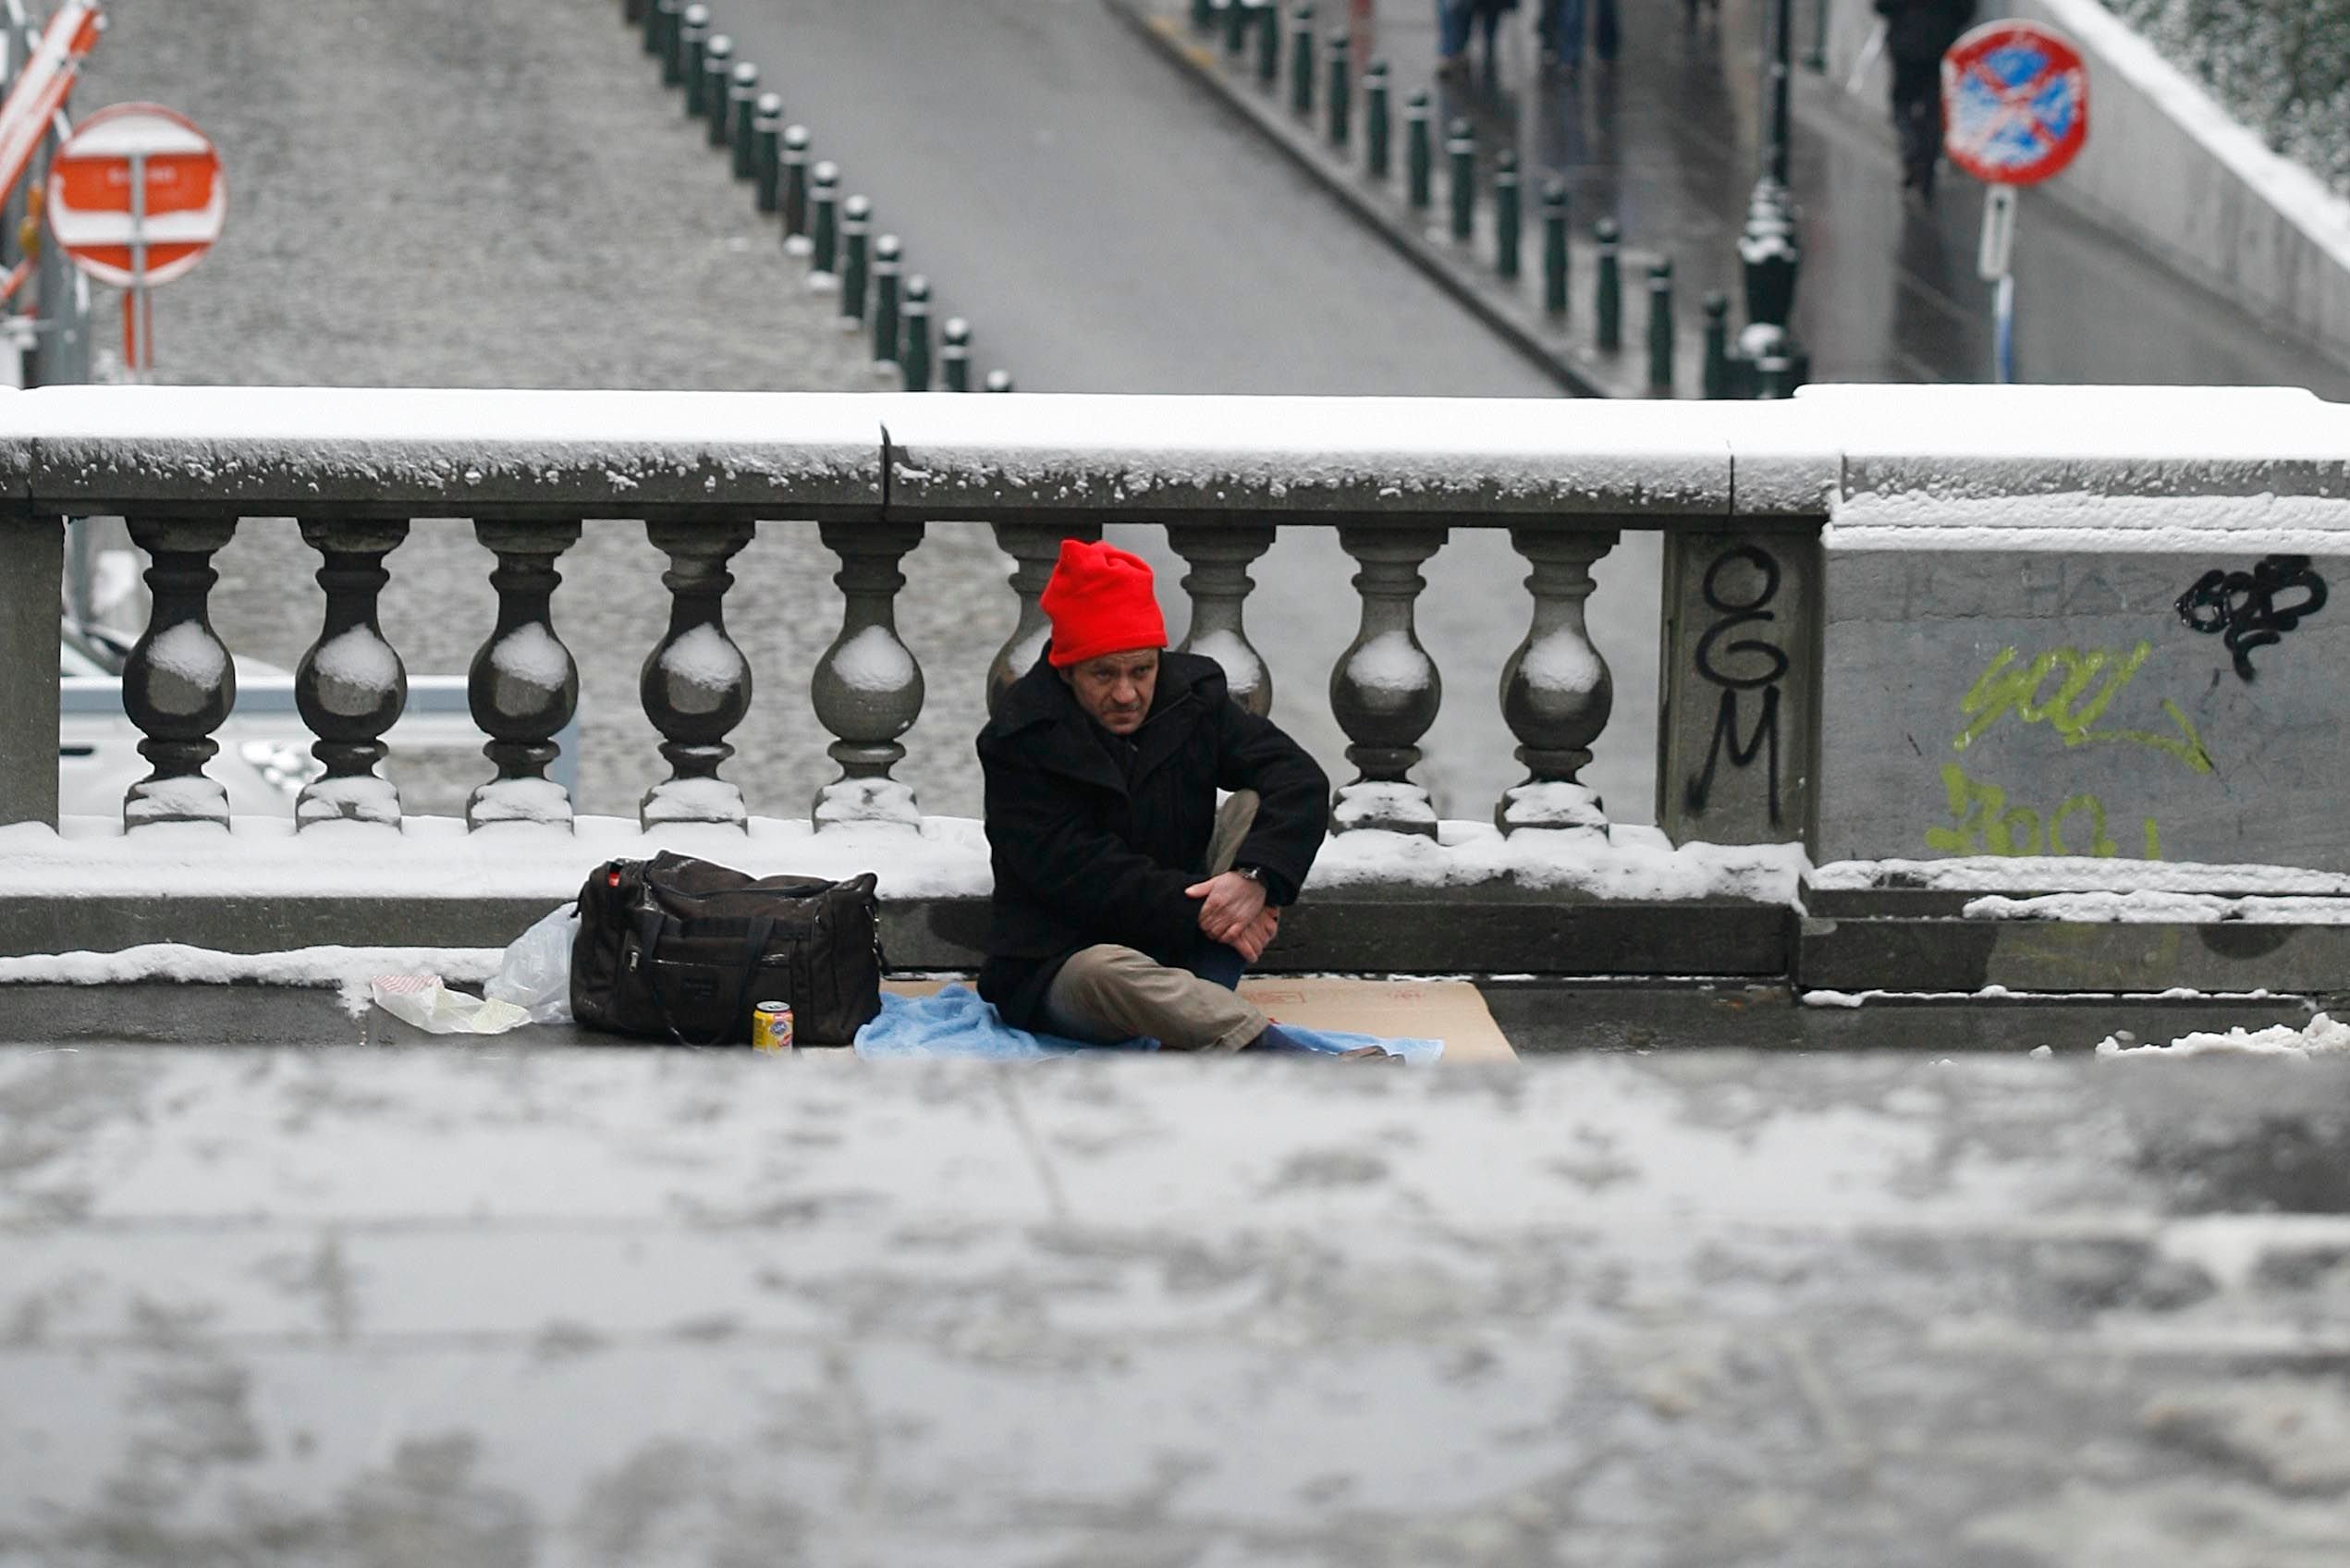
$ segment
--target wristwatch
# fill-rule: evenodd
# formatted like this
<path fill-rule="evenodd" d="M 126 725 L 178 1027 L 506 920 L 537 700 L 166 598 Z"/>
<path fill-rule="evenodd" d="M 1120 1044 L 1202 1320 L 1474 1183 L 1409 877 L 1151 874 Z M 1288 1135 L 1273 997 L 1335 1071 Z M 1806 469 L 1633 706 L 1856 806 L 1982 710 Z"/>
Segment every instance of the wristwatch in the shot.
<path fill-rule="evenodd" d="M 1264 879 L 1260 868 L 1254 865 L 1233 867 L 1237 874 L 1263 887 Z"/>

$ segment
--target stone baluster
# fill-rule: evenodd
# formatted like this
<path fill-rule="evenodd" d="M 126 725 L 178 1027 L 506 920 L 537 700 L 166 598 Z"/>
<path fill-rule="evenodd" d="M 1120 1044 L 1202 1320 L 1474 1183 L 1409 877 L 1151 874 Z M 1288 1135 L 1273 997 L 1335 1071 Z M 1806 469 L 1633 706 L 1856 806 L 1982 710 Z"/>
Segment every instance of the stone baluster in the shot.
<path fill-rule="evenodd" d="M 144 736 L 138 748 L 153 770 L 125 793 L 125 828 L 171 822 L 229 824 L 226 789 L 202 770 L 219 747 L 211 737 L 235 706 L 236 684 L 231 656 L 208 622 L 208 594 L 219 576 L 210 558 L 233 539 L 234 520 L 129 519 L 129 535 L 153 559 L 144 576 L 153 596 L 149 625 L 127 659 L 122 680 L 125 711 Z"/>
<path fill-rule="evenodd" d="M 748 813 L 739 788 L 717 778 L 717 768 L 735 750 L 723 740 L 748 712 L 753 688 L 750 665 L 724 630 L 723 599 L 735 579 L 725 566 L 753 536 L 752 521 L 647 522 L 648 537 L 673 563 L 661 578 L 673 598 L 668 631 L 642 667 L 639 689 L 646 716 L 665 738 L 658 750 L 672 767 L 670 777 L 649 790 L 641 803 L 640 821 L 645 828 L 680 821 L 748 827 Z"/>
<path fill-rule="evenodd" d="M 1226 528 L 1176 525 L 1168 528 L 1169 545 L 1192 568 L 1181 582 L 1191 599 L 1192 619 L 1181 650 L 1212 657 L 1225 671 L 1230 697 L 1246 710 L 1261 717 L 1268 713 L 1273 700 L 1270 672 L 1248 640 L 1243 626 L 1244 602 L 1255 585 L 1247 569 L 1273 545 L 1276 531 L 1269 525 Z"/>
<path fill-rule="evenodd" d="M 1435 836 L 1438 817 L 1429 792 L 1405 777 L 1422 755 L 1416 743 L 1434 721 L 1442 701 L 1439 671 L 1415 637 L 1413 603 L 1426 583 L 1418 570 L 1444 543 L 1448 531 L 1438 527 L 1340 526 L 1340 545 L 1361 567 L 1352 581 L 1361 598 L 1361 629 L 1333 670 L 1329 690 L 1333 716 L 1351 741 L 1345 753 L 1360 775 L 1337 791 L 1332 825 L 1339 830 L 1371 828 Z"/>
<path fill-rule="evenodd" d="M 1527 781 L 1505 790 L 1496 808 L 1496 823 L 1505 833 L 1523 828 L 1573 829 L 1604 834 L 1608 823 L 1597 793 L 1576 780 L 1580 770 L 1592 761 L 1591 744 L 1605 728 L 1612 704 L 1611 673 L 1585 630 L 1585 605 L 1594 586 L 1590 570 L 1618 541 L 1614 531 L 1569 532 L 1536 527 L 1512 528 L 1512 545 L 1533 568 L 1525 582 L 1535 600 L 1529 631 L 1502 669 L 1499 687 L 1502 716 L 1520 743 L 1515 754 L 1529 769 Z"/>
<path fill-rule="evenodd" d="M 580 693 L 576 663 L 552 627 L 551 598 L 561 579 L 555 561 L 581 536 L 581 523 L 476 521 L 476 536 L 498 559 L 489 580 L 498 595 L 498 621 L 469 668 L 468 701 L 475 724 L 492 739 L 483 748 L 498 775 L 473 791 L 466 807 L 469 828 L 514 820 L 570 825 L 573 808 L 567 790 L 545 773 L 559 753 L 552 738 L 571 719 Z"/>
<path fill-rule="evenodd" d="M 338 521 L 304 519 L 300 523 L 301 537 L 324 558 L 315 577 L 327 596 L 321 632 L 295 672 L 298 712 L 317 739 L 312 749 L 324 774 L 303 788 L 295 807 L 298 831 L 319 822 L 347 820 L 398 825 L 402 812 L 396 785 L 374 771 L 388 751 L 380 738 L 399 717 L 407 694 L 406 671 L 396 651 L 383 634 L 377 615 L 380 592 L 390 578 L 382 558 L 405 540 L 410 526 L 405 519 Z"/>
<path fill-rule="evenodd" d="M 1019 599 L 1019 618 L 1015 628 L 988 668 L 985 690 L 986 706 L 992 715 L 1003 691 L 1032 668 L 1049 638 L 1049 625 L 1038 601 L 1056 562 L 1064 537 L 1096 543 L 1101 535 L 1098 526 L 1059 527 L 999 522 L 993 526 L 999 545 L 1017 564 L 1008 578 Z"/>
<path fill-rule="evenodd" d="M 907 582 L 898 564 L 924 537 L 920 523 L 826 522 L 819 527 L 821 540 L 843 563 L 834 580 L 845 597 L 841 631 L 816 662 L 812 682 L 812 702 L 817 718 L 837 739 L 827 750 L 842 770 L 838 778 L 817 790 L 813 817 L 818 828 L 851 822 L 896 824 L 918 828 L 921 818 L 913 790 L 888 776 L 906 751 L 898 739 L 912 727 L 922 709 L 925 687 L 919 664 L 896 632 L 895 599 Z"/>

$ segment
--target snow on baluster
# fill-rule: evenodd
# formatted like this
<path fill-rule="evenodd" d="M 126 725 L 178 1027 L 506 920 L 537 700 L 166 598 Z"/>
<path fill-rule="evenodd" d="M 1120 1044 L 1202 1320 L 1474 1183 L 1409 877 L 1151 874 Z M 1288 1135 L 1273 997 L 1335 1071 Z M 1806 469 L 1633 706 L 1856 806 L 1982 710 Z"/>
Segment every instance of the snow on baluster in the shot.
<path fill-rule="evenodd" d="M 1169 544 L 1192 567 L 1181 583 L 1192 599 L 1192 621 L 1181 650 L 1214 659 L 1224 669 L 1230 697 L 1245 710 L 1262 717 L 1269 712 L 1273 696 L 1270 672 L 1246 636 L 1243 624 L 1244 603 L 1255 584 L 1246 568 L 1271 547 L 1276 531 L 1270 525 L 1230 528 L 1169 526 Z"/>
<path fill-rule="evenodd" d="M 662 577 L 673 598 L 668 632 L 642 667 L 640 692 L 645 714 L 665 739 L 658 749 L 672 768 L 671 777 L 649 790 L 640 804 L 640 823 L 648 829 L 666 823 L 715 823 L 748 830 L 749 815 L 739 787 L 719 778 L 716 770 L 735 750 L 723 739 L 748 712 L 753 684 L 748 662 L 725 632 L 723 597 L 735 580 L 725 564 L 753 538 L 753 523 L 732 521 L 716 523 L 647 522 L 647 536 L 673 563 Z"/>
<path fill-rule="evenodd" d="M 153 557 L 145 577 L 153 598 L 151 622 L 128 658 L 122 680 L 125 711 L 144 736 L 138 748 L 153 770 L 125 793 L 126 829 L 171 821 L 229 825 L 226 789 L 202 770 L 219 747 L 212 737 L 234 706 L 236 688 L 233 662 L 208 621 L 208 595 L 218 576 L 210 560 L 234 535 L 234 521 L 129 519 L 130 537 Z"/>
<path fill-rule="evenodd" d="M 822 542 L 842 560 L 834 581 L 844 595 L 842 630 L 818 660 L 812 680 L 812 702 L 817 719 L 837 738 L 827 752 L 843 769 L 838 778 L 817 790 L 812 818 L 820 828 L 850 822 L 877 822 L 918 828 L 921 817 L 912 790 L 888 777 L 891 769 L 906 753 L 898 738 L 912 727 L 922 709 L 925 688 L 918 663 L 898 636 L 894 619 L 895 598 L 907 582 L 897 564 L 923 540 L 922 524 L 827 523 L 820 525 Z"/>
<path fill-rule="evenodd" d="M 315 578 L 327 595 L 321 634 L 295 672 L 297 709 L 317 739 L 312 749 L 325 772 L 302 790 L 295 805 L 298 829 L 326 821 L 347 820 L 398 827 L 402 809 L 396 785 L 374 771 L 388 751 L 380 737 L 398 720 L 406 701 L 407 675 L 397 652 L 384 636 L 377 616 L 380 592 L 390 577 L 382 558 L 405 540 L 410 527 L 406 520 L 343 522 L 305 519 L 300 523 L 303 539 L 324 558 Z"/>
<path fill-rule="evenodd" d="M 469 668 L 469 703 L 475 723 L 492 738 L 483 752 L 498 768 L 498 777 L 471 792 L 466 820 L 475 829 L 493 823 L 535 822 L 570 827 L 573 808 L 567 790 L 545 776 L 545 768 L 559 753 L 552 737 L 569 722 L 577 705 L 579 684 L 576 664 L 552 628 L 550 601 L 560 578 L 554 562 L 581 535 L 581 522 L 533 523 L 476 521 L 476 536 L 499 560 L 490 578 L 499 600 L 498 621 Z"/>
<path fill-rule="evenodd" d="M 1597 792 L 1577 781 L 1579 771 L 1592 761 L 1591 744 L 1604 729 L 1612 706 L 1612 681 L 1608 667 L 1585 630 L 1585 604 L 1593 589 L 1592 568 L 1618 541 L 1615 532 L 1564 532 L 1520 526 L 1510 531 L 1513 545 L 1533 566 L 1526 583 L 1536 605 L 1527 635 L 1502 669 L 1499 687 L 1502 716 L 1519 742 L 1515 754 L 1530 769 L 1527 780 L 1505 790 L 1496 809 L 1496 824 L 1506 833 L 1532 827 L 1604 833 L 1609 823 Z"/>
<path fill-rule="evenodd" d="M 1441 680 L 1435 664 L 1418 642 L 1414 626 L 1414 600 L 1426 584 L 1418 570 L 1446 541 L 1444 528 L 1343 526 L 1339 530 L 1340 547 L 1362 567 L 1352 581 L 1361 598 L 1361 629 L 1333 670 L 1329 690 L 1333 715 L 1350 740 L 1345 755 L 1360 770 L 1357 778 L 1336 791 L 1333 825 L 1341 831 L 1368 828 L 1435 837 L 1437 815 L 1428 790 L 1406 778 L 1422 754 L 1417 743 L 1436 718 L 1441 701 Z"/>

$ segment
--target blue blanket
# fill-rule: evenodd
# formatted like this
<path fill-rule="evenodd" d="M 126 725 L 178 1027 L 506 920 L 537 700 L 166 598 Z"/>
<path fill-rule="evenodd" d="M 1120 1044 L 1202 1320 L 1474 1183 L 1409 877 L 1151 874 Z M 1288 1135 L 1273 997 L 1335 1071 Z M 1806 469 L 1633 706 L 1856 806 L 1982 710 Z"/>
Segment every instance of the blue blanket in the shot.
<path fill-rule="evenodd" d="M 868 1060 L 960 1058 L 1013 1060 L 1043 1060 L 1085 1050 L 1158 1049 L 1156 1040 L 1136 1039 L 1110 1047 L 1095 1047 L 1057 1036 L 1017 1030 L 1002 1023 L 993 1007 L 960 983 L 924 998 L 883 994 L 881 1013 L 859 1031 L 854 1047 L 858 1057 Z M 1316 1052 L 1336 1053 L 1365 1045 L 1379 1045 L 1416 1065 L 1436 1061 L 1443 1050 L 1442 1041 L 1424 1039 L 1385 1039 L 1366 1035 L 1306 1029 L 1284 1023 L 1283 1031 Z"/>

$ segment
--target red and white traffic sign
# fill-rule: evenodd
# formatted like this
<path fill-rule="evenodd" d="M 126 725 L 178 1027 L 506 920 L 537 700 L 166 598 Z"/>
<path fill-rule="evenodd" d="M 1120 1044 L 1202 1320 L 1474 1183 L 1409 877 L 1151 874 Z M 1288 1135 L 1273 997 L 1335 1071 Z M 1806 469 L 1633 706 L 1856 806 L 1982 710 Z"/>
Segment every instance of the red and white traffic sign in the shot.
<path fill-rule="evenodd" d="M 2050 178 L 2068 165 L 2085 143 L 2088 129 L 2088 77 L 2081 55 L 2066 39 L 2047 27 L 2026 21 L 1994 21 L 1970 31 L 1948 50 L 1941 64 L 1945 116 L 1945 150 L 1953 164 L 1983 181 L 1997 185 L 2029 185 Z"/>
<path fill-rule="evenodd" d="M 92 278 L 117 287 L 145 287 L 173 281 L 193 268 L 222 233 L 226 209 L 226 185 L 214 144 L 184 116 L 151 104 L 128 104 L 104 109 L 82 123 L 52 160 L 45 214 L 60 247 Z"/>

